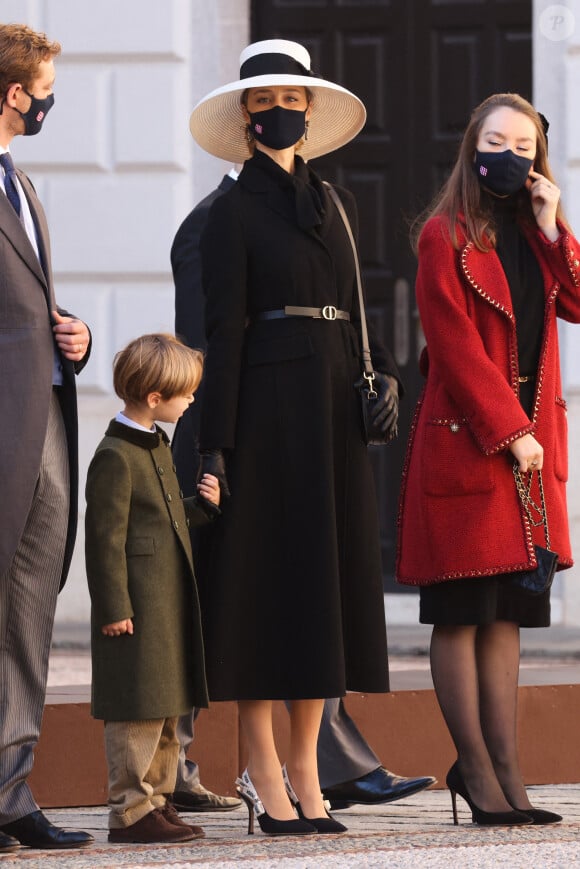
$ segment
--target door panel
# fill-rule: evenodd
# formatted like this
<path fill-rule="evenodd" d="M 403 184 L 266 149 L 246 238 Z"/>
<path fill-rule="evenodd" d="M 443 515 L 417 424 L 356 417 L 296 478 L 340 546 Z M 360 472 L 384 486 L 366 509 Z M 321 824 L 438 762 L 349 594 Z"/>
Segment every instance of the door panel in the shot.
<path fill-rule="evenodd" d="M 371 449 L 377 484 L 385 590 L 403 592 L 410 590 L 394 583 L 394 567 L 398 494 L 408 431 L 422 381 L 416 363 L 424 342 L 413 295 L 415 264 L 408 240 L 410 222 L 427 204 L 444 179 L 455 158 L 459 139 L 473 108 L 490 93 L 514 90 L 531 98 L 531 0 L 308 0 L 254 0 L 252 7 L 252 39 L 285 38 L 303 43 L 311 53 L 313 70 L 353 91 L 365 102 L 368 114 L 366 126 L 353 143 L 313 163 L 323 178 L 343 184 L 356 195 L 360 221 L 360 250 L 370 319 L 396 355 L 407 390 L 401 405 L 399 440 L 393 445 Z"/>

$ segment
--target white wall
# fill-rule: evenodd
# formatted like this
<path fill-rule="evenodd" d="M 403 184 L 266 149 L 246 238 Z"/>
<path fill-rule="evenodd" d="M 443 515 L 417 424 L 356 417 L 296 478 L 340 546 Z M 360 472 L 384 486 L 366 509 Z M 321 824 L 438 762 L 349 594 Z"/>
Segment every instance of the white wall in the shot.
<path fill-rule="evenodd" d="M 57 618 L 61 621 L 88 621 L 90 608 L 83 562 L 84 479 L 91 456 L 119 402 L 111 391 L 111 363 L 114 353 L 133 337 L 149 331 L 174 330 L 174 303 L 169 252 L 176 229 L 194 204 L 214 187 L 229 166 L 201 151 L 189 134 L 188 119 L 195 102 L 211 89 L 238 77 L 240 52 L 249 40 L 249 0 L 1 0 L 1 21 L 25 23 L 62 43 L 63 53 L 56 61 L 55 105 L 38 137 L 15 139 L 11 148 L 18 165 L 29 172 L 47 212 L 52 241 L 53 263 L 58 303 L 89 323 L 93 337 L 92 356 L 78 381 L 79 393 L 81 508 L 78 537 L 70 578 L 59 600 Z"/>
<path fill-rule="evenodd" d="M 534 51 L 534 104 L 550 120 L 549 139 L 550 160 L 557 181 L 562 191 L 562 200 L 568 218 L 576 234 L 580 236 L 580 115 L 579 111 L 580 73 L 580 0 L 569 0 L 556 4 L 542 0 L 533 0 Z M 572 550 L 577 562 L 575 567 L 558 576 L 554 593 L 560 597 L 559 615 L 563 624 L 580 625 L 580 463 L 577 458 L 580 445 L 580 327 L 562 323 L 560 330 L 564 392 L 568 405 L 570 472 L 568 491 L 570 528 L 572 539 Z"/>
<path fill-rule="evenodd" d="M 57 60 L 56 103 L 39 137 L 29 139 L 18 138 L 11 147 L 20 166 L 29 171 L 48 212 L 58 301 L 89 323 L 93 333 L 93 354 L 79 381 L 81 500 L 87 463 L 119 401 L 111 393 L 111 358 L 130 338 L 147 331 L 173 329 L 173 291 L 168 252 L 177 227 L 193 205 L 216 185 L 227 166 L 195 146 L 187 129 L 191 107 L 209 90 L 237 77 L 239 52 L 249 40 L 249 0 L 1 0 L 1 21 L 24 22 L 63 43 L 63 55 Z M 534 52 L 534 103 L 550 120 L 550 155 L 571 224 L 580 232 L 580 0 L 566 0 L 558 4 L 533 0 Z M 563 327 L 561 336 L 565 393 L 569 406 L 571 469 L 569 500 L 573 548 L 580 564 L 580 463 L 573 460 L 580 443 L 580 344 L 578 327 Z M 79 535 L 70 579 L 60 597 L 57 618 L 61 621 L 87 621 L 89 604 L 84 572 L 81 510 Z M 580 625 L 580 566 L 558 576 L 555 589 L 555 620 Z M 394 601 L 389 604 L 389 621 L 412 621 L 404 607 L 398 619 Z"/>

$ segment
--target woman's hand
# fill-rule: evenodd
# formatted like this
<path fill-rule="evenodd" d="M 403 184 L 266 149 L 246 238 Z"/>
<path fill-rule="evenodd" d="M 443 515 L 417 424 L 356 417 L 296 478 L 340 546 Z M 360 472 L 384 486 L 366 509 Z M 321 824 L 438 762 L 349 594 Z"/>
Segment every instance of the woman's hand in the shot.
<path fill-rule="evenodd" d="M 130 618 L 124 620 L 106 625 L 101 628 L 102 633 L 107 636 L 119 636 L 126 633 L 132 635 L 134 632 L 132 619 Z"/>
<path fill-rule="evenodd" d="M 219 483 L 221 496 L 224 498 L 231 497 L 226 475 L 225 460 L 222 450 L 216 449 L 209 449 L 200 451 L 200 463 L 197 478 L 198 483 L 202 481 L 204 476 L 207 475 L 217 478 Z"/>
<path fill-rule="evenodd" d="M 556 241 L 560 235 L 556 222 L 556 216 L 557 208 L 560 197 L 560 189 L 546 178 L 531 169 L 526 185 L 530 193 L 532 208 L 538 226 L 545 236 L 551 241 Z"/>
<path fill-rule="evenodd" d="M 510 444 L 509 449 L 517 461 L 521 472 L 541 470 L 543 466 L 543 448 L 531 434 L 527 434 L 522 437 L 517 439 Z"/>
<path fill-rule="evenodd" d="M 203 498 L 216 506 L 219 506 L 220 500 L 220 487 L 219 480 L 215 476 L 206 473 L 202 477 L 197 486 L 198 491 Z"/>

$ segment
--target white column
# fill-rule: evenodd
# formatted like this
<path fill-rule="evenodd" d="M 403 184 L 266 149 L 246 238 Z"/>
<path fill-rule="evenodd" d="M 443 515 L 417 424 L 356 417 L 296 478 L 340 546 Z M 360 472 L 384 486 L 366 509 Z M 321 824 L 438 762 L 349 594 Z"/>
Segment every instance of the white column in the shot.
<path fill-rule="evenodd" d="M 549 141 L 550 161 L 557 181 L 562 191 L 562 200 L 566 215 L 576 234 L 580 236 L 580 115 L 578 111 L 578 95 L 580 88 L 580 3 L 576 0 L 567 0 L 556 4 L 541 0 L 533 0 L 533 19 L 534 105 L 550 120 Z M 573 553 L 578 565 L 558 575 L 554 588 L 555 608 L 553 621 L 559 621 L 567 625 L 580 625 L 580 464 L 577 457 L 580 446 L 580 326 L 560 323 L 563 385 L 564 396 L 568 404 L 569 449 L 570 459 L 568 491 L 569 518 Z"/>

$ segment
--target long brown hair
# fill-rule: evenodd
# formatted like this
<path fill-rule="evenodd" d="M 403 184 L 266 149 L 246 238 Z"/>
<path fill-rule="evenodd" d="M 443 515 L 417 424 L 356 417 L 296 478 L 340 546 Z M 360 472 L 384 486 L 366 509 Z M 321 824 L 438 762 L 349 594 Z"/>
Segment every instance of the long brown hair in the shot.
<path fill-rule="evenodd" d="M 467 236 L 481 252 L 495 248 L 496 232 L 492 214 L 486 205 L 481 186 L 473 169 L 473 162 L 479 136 L 484 123 L 489 114 L 501 107 L 508 107 L 526 116 L 533 122 L 536 132 L 536 152 L 533 169 L 555 184 L 549 164 L 547 153 L 547 141 L 541 118 L 532 105 L 517 93 L 499 93 L 489 97 L 474 109 L 460 145 L 457 159 L 449 177 L 431 204 L 413 223 L 411 229 L 411 239 L 415 252 L 424 225 L 433 216 L 440 215 L 446 218 L 452 244 L 458 249 L 457 224 L 459 219 Z M 518 195 L 518 216 L 521 221 L 531 226 L 535 225 L 530 196 L 525 188 Z M 557 219 L 567 226 L 561 207 L 558 202 Z"/>

